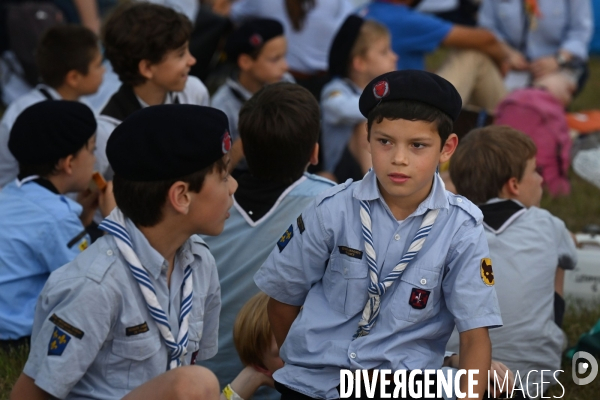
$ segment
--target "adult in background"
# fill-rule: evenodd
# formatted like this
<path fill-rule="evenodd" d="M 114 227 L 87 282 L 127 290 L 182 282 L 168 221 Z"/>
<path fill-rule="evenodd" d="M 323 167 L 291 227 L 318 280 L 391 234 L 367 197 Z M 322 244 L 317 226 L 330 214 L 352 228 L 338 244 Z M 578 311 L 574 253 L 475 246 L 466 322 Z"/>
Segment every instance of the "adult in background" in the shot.
<path fill-rule="evenodd" d="M 556 72 L 560 69 L 572 69 L 579 77 L 578 87 L 582 87 L 587 77 L 588 48 L 593 32 L 591 0 L 483 0 L 478 19 L 479 26 L 491 30 L 504 45 L 509 55 L 508 62 L 513 73 L 509 74 L 505 83 L 509 90 L 529 85 L 532 80 Z"/>
<path fill-rule="evenodd" d="M 287 59 L 290 71 L 297 83 L 305 87 L 319 100 L 322 88 L 327 80 L 327 76 L 329 47 L 336 33 L 348 15 L 354 11 L 354 3 L 350 0 L 240 0 L 233 3 L 230 15 L 231 19 L 236 23 L 248 18 L 272 18 L 282 23 L 288 44 Z"/>

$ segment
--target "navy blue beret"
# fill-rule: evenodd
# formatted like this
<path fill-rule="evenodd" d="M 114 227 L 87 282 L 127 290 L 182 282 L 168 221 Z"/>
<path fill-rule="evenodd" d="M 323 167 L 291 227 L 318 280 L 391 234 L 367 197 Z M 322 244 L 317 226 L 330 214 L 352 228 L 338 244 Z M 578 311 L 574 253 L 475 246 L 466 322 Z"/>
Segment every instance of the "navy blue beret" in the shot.
<path fill-rule="evenodd" d="M 24 110 L 17 118 L 11 130 L 8 145 L 9 149 L 17 161 L 24 164 L 37 165 L 55 162 L 80 150 L 96 132 L 97 125 L 93 112 L 85 105 L 77 101 L 51 100 L 37 103 Z"/>
<path fill-rule="evenodd" d="M 147 107 L 132 113 L 113 131 L 107 143 L 106 154 L 114 174 L 131 181 L 157 181 L 181 178 L 210 166 L 230 150 L 231 140 L 227 116 L 221 110 L 203 106 L 183 104 L 172 104 Z"/>
<path fill-rule="evenodd" d="M 332 43 L 329 54 L 329 74 L 333 76 L 347 77 L 348 73 L 348 68 L 350 61 L 350 55 L 358 37 L 362 26 L 364 22 L 364 19 L 356 15 L 350 15 L 344 22 L 338 31 Z"/>
<path fill-rule="evenodd" d="M 444 78 L 430 72 L 419 70 L 402 70 L 387 73 L 375 78 L 366 86 L 360 97 L 359 106 L 361 114 L 367 118 L 370 113 L 379 103 L 396 100 L 409 100 L 422 102 L 436 108 L 445 113 L 455 122 L 462 108 L 462 100 L 456 88 Z"/>
<path fill-rule="evenodd" d="M 242 24 L 238 29 L 233 32 L 226 42 L 225 51 L 228 59 L 236 63 L 240 54 L 251 54 L 258 49 L 262 48 L 264 44 L 275 37 L 284 35 L 284 29 L 282 24 L 276 20 L 272 19 L 253 19 Z"/>

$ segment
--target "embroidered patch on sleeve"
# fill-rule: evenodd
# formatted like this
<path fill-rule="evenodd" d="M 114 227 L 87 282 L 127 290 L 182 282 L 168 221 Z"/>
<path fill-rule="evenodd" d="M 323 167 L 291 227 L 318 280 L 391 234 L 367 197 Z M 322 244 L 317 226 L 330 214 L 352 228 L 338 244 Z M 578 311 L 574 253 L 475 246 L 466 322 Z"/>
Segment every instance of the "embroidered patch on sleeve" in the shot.
<path fill-rule="evenodd" d="M 50 322 L 54 323 L 57 327 L 79 339 L 82 339 L 85 333 L 81 330 L 68 323 L 60 318 L 55 314 L 53 314 L 49 319 Z"/>
<path fill-rule="evenodd" d="M 78 247 L 80 251 L 84 251 L 88 246 L 89 245 L 87 239 L 84 239 L 79 245 Z"/>
<path fill-rule="evenodd" d="M 494 276 L 492 266 L 492 262 L 490 258 L 482 258 L 481 260 L 480 269 L 481 277 L 484 283 L 488 286 L 493 286 L 495 281 L 494 280 Z"/>
<path fill-rule="evenodd" d="M 147 322 L 134 326 L 126 328 L 126 336 L 132 336 L 147 332 L 149 331 L 149 328 Z"/>
<path fill-rule="evenodd" d="M 338 90 L 335 90 L 331 92 L 327 95 L 327 98 L 333 98 L 338 96 L 342 94 L 342 92 Z"/>
<path fill-rule="evenodd" d="M 48 347 L 48 356 L 61 356 L 68 344 L 71 339 L 71 337 L 67 334 L 57 327 L 55 327 L 51 336 L 50 341 Z"/>
<path fill-rule="evenodd" d="M 282 252 L 284 248 L 285 248 L 292 238 L 293 236 L 293 227 L 291 224 L 290 227 L 284 233 L 281 237 L 277 244 L 278 247 L 280 252 Z"/>
<path fill-rule="evenodd" d="M 350 257 L 358 259 L 362 259 L 363 255 L 363 252 L 359 250 L 350 248 L 345 246 L 338 246 L 340 254 L 344 254 Z"/>
<path fill-rule="evenodd" d="M 426 306 L 430 295 L 430 291 L 422 289 L 413 288 L 410 296 L 409 303 L 413 308 L 418 309 L 424 309 Z"/>
<path fill-rule="evenodd" d="M 305 226 L 303 221 L 302 214 L 300 214 L 300 215 L 297 219 L 297 224 L 300 234 L 304 234 L 303 233 L 305 230 Z"/>

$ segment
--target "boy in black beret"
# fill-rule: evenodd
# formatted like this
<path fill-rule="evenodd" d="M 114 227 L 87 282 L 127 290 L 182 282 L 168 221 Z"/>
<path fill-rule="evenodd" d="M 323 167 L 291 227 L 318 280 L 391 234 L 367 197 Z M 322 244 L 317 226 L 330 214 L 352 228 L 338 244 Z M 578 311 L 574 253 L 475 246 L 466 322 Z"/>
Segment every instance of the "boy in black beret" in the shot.
<path fill-rule="evenodd" d="M 12 394 L 14 399 L 71 398 L 141 399 L 217 399 L 219 395 L 218 383 L 214 375 L 205 368 L 193 365 L 196 361 L 212 357 L 216 353 L 220 302 L 220 289 L 215 262 L 206 245 L 196 234 L 218 235 L 222 231 L 237 183 L 227 172 L 231 142 L 226 114 L 213 108 L 190 105 L 162 105 L 145 108 L 132 114 L 115 131 L 108 142 L 107 154 L 114 172 L 114 191 L 117 207 L 99 226 L 107 233 L 73 261 L 51 275 L 38 301 L 29 358 Z"/>
<path fill-rule="evenodd" d="M 93 174 L 96 122 L 92 111 L 85 105 L 72 101 L 55 100 L 36 103 L 23 111 L 13 125 L 7 146 L 19 164 L 19 176 L 0 191 L 0 281 L 0 342 L 3 347 L 21 342 L 27 342 L 32 330 L 35 303 L 50 273 L 73 259 L 91 243 L 84 227 L 90 222 L 97 205 L 90 204 L 85 208 L 63 194 L 70 192 L 80 192 L 87 189 Z M 100 209 L 107 216 L 114 202 L 109 186 L 100 195 Z"/>
<path fill-rule="evenodd" d="M 371 166 L 370 156 L 366 149 L 366 140 L 365 119 L 358 107 L 359 98 L 363 89 L 373 78 L 396 69 L 397 56 L 391 48 L 391 39 L 388 29 L 376 21 L 364 19 L 354 14 L 346 19 L 334 38 L 329 55 L 329 73 L 332 79 L 323 89 L 321 96 L 323 127 L 322 143 L 323 147 L 324 169 L 327 177 L 335 181 L 342 182 L 349 178 L 361 179 Z"/>
<path fill-rule="evenodd" d="M 294 80 L 287 73 L 288 66 L 285 58 L 287 50 L 287 45 L 282 24 L 274 19 L 256 19 L 244 23 L 229 37 L 225 47 L 227 59 L 237 67 L 233 75 L 215 93 L 212 100 L 212 106 L 225 112 L 228 117 L 233 141 L 231 168 L 239 168 L 234 175 L 238 176 L 240 171 L 246 171 L 248 167 L 243 157 L 243 151 L 238 131 L 239 112 L 245 102 L 265 85 L 285 80 Z"/>
<path fill-rule="evenodd" d="M 382 381 L 381 370 L 406 371 L 406 377 L 387 375 L 387 393 L 391 395 L 396 377 L 404 382 L 404 391 L 399 398 L 411 399 L 425 398 L 427 389 L 437 399 L 435 385 L 429 388 L 422 382 L 405 391 L 414 382 L 407 377 L 412 370 L 414 380 L 428 380 L 419 371 L 442 368 L 445 345 L 456 324 L 461 336 L 460 369 L 476 369 L 474 391 L 481 399 L 491 361 L 490 343 L 487 328 L 502 324 L 494 288 L 488 249 L 482 226 L 482 213 L 465 198 L 447 192 L 437 172 L 438 165 L 451 157 L 459 141 L 451 128 L 461 109 L 461 99 L 455 88 L 442 77 L 423 71 L 407 70 L 383 74 L 367 84 L 359 100 L 360 111 L 367 120 L 368 138 L 373 167 L 360 182 L 349 181 L 322 192 L 287 230 L 254 278 L 258 287 L 269 295 L 269 319 L 285 365 L 274 374 L 275 386 L 282 394 L 282 399 L 331 399 L 349 395 L 340 388 L 340 369 L 364 370 L 362 398 L 369 398 L 363 385 L 367 379 L 376 386 L 374 398 L 380 398 Z M 460 385 L 461 392 L 467 392 L 468 383 L 465 376 Z"/>

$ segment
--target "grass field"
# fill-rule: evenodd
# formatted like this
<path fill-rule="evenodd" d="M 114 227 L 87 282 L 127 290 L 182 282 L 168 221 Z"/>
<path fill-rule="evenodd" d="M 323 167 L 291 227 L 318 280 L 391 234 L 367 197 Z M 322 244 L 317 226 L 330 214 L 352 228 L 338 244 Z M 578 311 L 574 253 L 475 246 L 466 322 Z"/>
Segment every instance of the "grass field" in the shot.
<path fill-rule="evenodd" d="M 600 224 L 600 190 L 571 173 L 572 189 L 572 194 L 566 197 L 553 199 L 545 195 L 542 201 L 542 207 L 547 209 L 555 215 L 564 220 L 570 230 L 576 232 L 586 225 L 591 223 Z M 568 305 L 563 327 L 568 336 L 569 346 L 575 344 L 580 335 L 588 331 L 600 318 L 600 303 L 583 305 L 568 301 Z M 5 353 L 0 350 L 0 400 L 7 399 L 13 384 L 21 371 L 27 355 L 27 348 L 22 348 L 15 352 Z M 559 379 L 565 389 L 564 399 L 573 400 L 600 400 L 600 376 L 588 386 L 578 386 L 574 384 L 571 375 L 571 363 L 566 360 L 561 368 L 565 371 Z M 591 62 L 591 76 L 586 88 L 576 100 L 571 107 L 573 111 L 594 108 L 600 109 L 600 58 L 593 58 Z M 551 389 L 547 396 L 554 396 L 558 397 L 562 395 L 562 389 L 558 386 Z"/>

